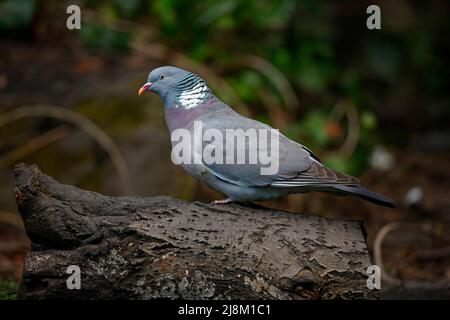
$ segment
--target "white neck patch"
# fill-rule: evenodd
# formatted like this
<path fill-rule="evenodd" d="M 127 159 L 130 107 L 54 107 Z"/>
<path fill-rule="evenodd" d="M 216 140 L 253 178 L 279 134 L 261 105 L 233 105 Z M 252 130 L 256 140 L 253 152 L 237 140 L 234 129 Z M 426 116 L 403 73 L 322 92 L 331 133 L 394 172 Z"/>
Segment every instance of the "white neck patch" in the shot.
<path fill-rule="evenodd" d="M 205 82 L 200 82 L 191 89 L 184 91 L 181 92 L 179 96 L 179 102 L 185 109 L 189 109 L 194 108 L 202 101 L 202 99 L 206 97 L 208 91 L 208 87 L 203 83 Z"/>

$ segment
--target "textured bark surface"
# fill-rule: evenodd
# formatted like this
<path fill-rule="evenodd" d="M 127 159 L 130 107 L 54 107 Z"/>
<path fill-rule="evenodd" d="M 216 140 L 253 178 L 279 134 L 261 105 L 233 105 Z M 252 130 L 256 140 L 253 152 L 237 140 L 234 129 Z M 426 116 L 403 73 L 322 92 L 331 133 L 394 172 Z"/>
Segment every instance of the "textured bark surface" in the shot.
<path fill-rule="evenodd" d="M 37 167 L 20 164 L 15 167 L 17 204 L 32 243 L 32 251 L 26 256 L 23 286 L 24 298 L 143 299 L 159 298 L 212 299 L 297 299 L 372 298 L 375 294 L 366 287 L 366 268 L 371 264 L 361 223 L 353 221 L 335 220 L 278 211 L 257 206 L 235 204 L 220 206 L 212 206 L 197 202 L 192 203 L 167 197 L 110 197 L 61 184 L 40 172 Z M 78 265 L 81 270 L 81 290 L 68 290 L 66 284 L 66 268 L 71 265 Z"/>

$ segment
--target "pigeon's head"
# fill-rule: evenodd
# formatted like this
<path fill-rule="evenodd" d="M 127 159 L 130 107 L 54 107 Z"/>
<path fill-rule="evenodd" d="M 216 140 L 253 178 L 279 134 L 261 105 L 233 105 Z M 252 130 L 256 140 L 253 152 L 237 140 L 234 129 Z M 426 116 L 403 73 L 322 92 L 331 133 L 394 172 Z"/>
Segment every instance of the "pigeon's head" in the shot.
<path fill-rule="evenodd" d="M 151 91 L 156 93 L 166 102 L 180 103 L 186 107 L 192 105 L 192 102 L 196 101 L 200 101 L 210 92 L 204 80 L 195 74 L 177 67 L 169 66 L 165 66 L 156 68 L 150 72 L 147 81 L 139 90 L 139 95 L 145 92 Z"/>

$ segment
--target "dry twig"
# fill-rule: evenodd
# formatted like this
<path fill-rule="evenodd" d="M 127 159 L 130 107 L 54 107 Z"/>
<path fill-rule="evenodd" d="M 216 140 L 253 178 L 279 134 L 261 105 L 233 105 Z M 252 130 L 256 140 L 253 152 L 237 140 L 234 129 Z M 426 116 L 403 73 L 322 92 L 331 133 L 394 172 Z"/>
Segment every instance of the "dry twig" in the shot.
<path fill-rule="evenodd" d="M 75 125 L 92 138 L 107 152 L 118 172 L 123 190 L 124 193 L 129 194 L 133 193 L 133 188 L 130 175 L 126 161 L 120 150 L 108 135 L 90 120 L 78 113 L 64 108 L 48 105 L 37 105 L 33 106 L 28 106 L 20 107 L 0 115 L 0 127 L 23 118 L 34 117 L 48 117 L 68 122 Z"/>

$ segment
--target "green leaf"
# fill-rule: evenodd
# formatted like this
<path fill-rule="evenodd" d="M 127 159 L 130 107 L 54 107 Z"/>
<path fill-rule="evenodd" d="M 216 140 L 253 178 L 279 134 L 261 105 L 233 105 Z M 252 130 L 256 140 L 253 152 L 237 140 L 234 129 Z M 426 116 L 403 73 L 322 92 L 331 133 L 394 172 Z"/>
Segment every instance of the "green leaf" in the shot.
<path fill-rule="evenodd" d="M 377 121 L 374 114 L 372 112 L 366 111 L 362 113 L 361 118 L 361 124 L 363 128 L 367 130 L 371 130 L 375 128 L 377 124 Z"/>

